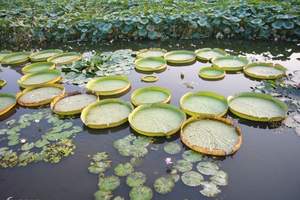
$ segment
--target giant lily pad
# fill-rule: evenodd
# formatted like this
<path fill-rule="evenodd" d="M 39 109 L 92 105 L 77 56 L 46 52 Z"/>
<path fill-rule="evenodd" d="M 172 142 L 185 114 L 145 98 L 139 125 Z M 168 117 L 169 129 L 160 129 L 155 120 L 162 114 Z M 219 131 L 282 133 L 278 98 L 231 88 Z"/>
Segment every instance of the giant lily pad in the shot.
<path fill-rule="evenodd" d="M 194 52 L 186 50 L 174 50 L 176 51 L 172 51 L 165 54 L 164 57 L 167 62 L 173 64 L 186 64 L 194 62 L 196 58 L 196 54 Z"/>
<path fill-rule="evenodd" d="M 225 97 L 216 93 L 212 92 L 205 91 L 201 91 L 195 93 L 189 92 L 182 96 L 180 100 L 180 105 L 182 110 L 186 113 L 192 116 L 221 116 L 225 115 L 228 109 L 228 105 Z"/>
<path fill-rule="evenodd" d="M 103 77 L 95 78 L 91 80 L 87 83 L 86 87 L 88 90 L 93 92 L 97 94 L 97 95 L 101 95 L 106 96 L 106 95 L 110 96 L 111 95 L 115 95 L 120 94 L 125 92 L 129 89 L 131 85 L 127 77 L 123 76 L 106 76 L 108 77 Z"/>
<path fill-rule="evenodd" d="M 223 156 L 235 153 L 240 147 L 242 142 L 241 130 L 237 127 L 234 127 L 233 123 L 230 120 L 222 118 L 198 117 L 192 117 L 183 124 L 181 128 L 181 139 L 183 143 L 192 149 L 198 152 L 205 154 L 219 156 Z"/>
<path fill-rule="evenodd" d="M 257 93 L 246 92 L 242 93 L 232 96 L 228 97 L 228 103 L 230 111 L 236 115 L 242 118 L 255 121 L 265 121 L 263 122 L 272 121 L 280 121 L 286 118 L 288 109 L 286 104 L 279 100 L 269 95 Z"/>
<path fill-rule="evenodd" d="M 28 88 L 17 94 L 17 101 L 20 105 L 28 107 L 35 106 L 39 106 L 47 104 L 51 102 L 53 98 L 57 97 L 58 95 L 62 95 L 64 92 L 64 88 L 62 85 L 54 84 L 47 84 L 47 85 L 32 87 Z"/>
<path fill-rule="evenodd" d="M 216 80 L 221 79 L 225 77 L 225 71 L 221 69 L 213 67 L 205 67 L 200 69 L 198 74 L 201 78 L 211 80 Z"/>
<path fill-rule="evenodd" d="M 11 53 L 3 57 L 1 61 L 2 64 L 11 65 L 20 65 L 26 63 L 29 59 L 29 54 L 31 53 L 25 52 L 19 52 L 15 53 Z"/>
<path fill-rule="evenodd" d="M 21 77 L 18 81 L 19 85 L 24 88 L 38 86 L 57 82 L 61 80 L 61 76 L 60 71 L 56 70 L 44 70 L 46 71 L 34 72 L 36 73 L 27 74 Z"/>
<path fill-rule="evenodd" d="M 3 115 L 12 109 L 16 104 L 16 99 L 15 95 L 10 94 L 6 93 L 0 93 L 0 116 Z"/>
<path fill-rule="evenodd" d="M 82 56 L 80 53 L 73 52 L 69 52 L 67 53 L 62 53 L 51 57 L 46 60 L 49 62 L 51 62 L 56 64 L 57 65 L 70 64 L 76 61 L 77 61 L 81 60 Z"/>
<path fill-rule="evenodd" d="M 157 103 L 153 104 L 147 104 L 139 106 L 129 115 L 129 122 L 131 127 L 137 132 L 144 135 L 151 136 L 167 136 L 171 135 L 175 133 L 179 130 L 181 125 L 186 118 L 185 113 L 180 110 L 176 107 L 172 105 L 161 103 Z"/>
<path fill-rule="evenodd" d="M 147 57 L 145 58 L 141 58 L 136 60 L 135 63 L 135 68 L 138 70 L 148 72 L 162 71 L 162 70 L 166 69 L 167 65 L 166 61 L 161 57 Z"/>
<path fill-rule="evenodd" d="M 55 68 L 55 64 L 54 64 L 50 62 L 37 62 L 39 63 L 35 63 L 28 65 L 26 65 L 26 66 L 22 68 L 22 72 L 23 74 L 39 72 L 41 71 L 53 69 Z"/>
<path fill-rule="evenodd" d="M 170 101 L 171 97 L 171 93 L 168 89 L 156 86 L 152 86 L 148 87 L 140 88 L 134 91 L 131 95 L 131 102 L 136 106 L 143 105 L 141 104 L 158 103 L 167 103 Z"/>
<path fill-rule="evenodd" d="M 243 67 L 247 65 L 249 61 L 244 57 L 232 56 L 226 56 L 222 57 L 219 57 L 212 59 L 212 62 L 213 66 L 220 68 L 226 71 L 239 71 L 243 69 Z"/>
<path fill-rule="evenodd" d="M 113 127 L 118 126 L 126 122 L 127 122 L 129 113 L 131 112 L 133 108 L 131 104 L 122 100 L 118 99 L 106 99 L 91 104 L 85 108 L 82 112 L 81 117 L 81 119 L 85 125 L 91 128 L 95 128 L 97 129 Z"/>
<path fill-rule="evenodd" d="M 2 58 L 10 54 L 12 52 L 10 51 L 0 51 L 0 62 L 1 64 L 1 60 L 4 59 Z"/>
<path fill-rule="evenodd" d="M 199 49 L 195 51 L 195 55 L 196 53 L 197 59 L 198 59 L 202 61 L 209 61 L 215 58 L 220 57 L 227 55 L 227 54 L 224 50 L 217 48 L 201 48 L 203 49 Z"/>
<path fill-rule="evenodd" d="M 138 51 L 136 55 L 138 59 L 139 58 L 155 57 L 162 57 L 168 52 L 164 49 L 156 48 L 150 48 L 148 49 L 143 49 Z"/>
<path fill-rule="evenodd" d="M 81 113 L 81 112 L 85 107 L 94 102 L 98 99 L 96 95 L 91 94 L 87 94 L 78 92 L 74 92 L 65 95 L 61 95 L 55 98 L 51 103 L 51 108 L 54 113 L 61 115 L 73 115 Z"/>
<path fill-rule="evenodd" d="M 33 53 L 30 56 L 30 60 L 33 62 L 40 62 L 45 61 L 49 58 L 57 55 L 63 53 L 63 51 L 58 49 L 50 49 L 48 50 L 44 50 Z"/>
<path fill-rule="evenodd" d="M 276 79 L 285 76 L 286 68 L 278 64 L 275 65 L 271 63 L 251 63 L 244 67 L 244 73 L 250 77 L 258 79 Z"/>

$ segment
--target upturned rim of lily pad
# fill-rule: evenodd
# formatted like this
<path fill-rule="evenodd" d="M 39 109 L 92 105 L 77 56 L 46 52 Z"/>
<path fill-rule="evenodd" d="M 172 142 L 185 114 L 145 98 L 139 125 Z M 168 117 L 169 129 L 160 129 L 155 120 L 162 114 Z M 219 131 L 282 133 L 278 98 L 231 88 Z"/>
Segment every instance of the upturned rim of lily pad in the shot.
<path fill-rule="evenodd" d="M 280 121 L 284 120 L 287 116 L 288 106 L 283 102 L 271 96 L 272 95 L 258 93 L 250 92 L 241 92 L 243 93 L 239 93 L 233 96 L 229 96 L 227 99 L 229 110 L 234 114 L 239 117 L 253 121 L 264 122 L 273 122 Z M 268 117 L 260 117 L 246 114 L 234 109 L 230 106 L 231 102 L 240 97 L 253 97 L 268 100 L 272 102 L 278 106 L 278 107 L 284 111 L 285 115 L 267 118 Z"/>
<path fill-rule="evenodd" d="M 95 102 L 89 105 L 82 110 L 81 115 L 81 120 L 87 127 L 95 129 L 102 129 L 116 127 L 125 123 L 128 121 L 128 117 L 125 118 L 115 122 L 107 124 L 98 124 L 88 123 L 86 118 L 90 110 L 97 106 L 106 104 L 111 103 L 121 104 L 128 107 L 131 111 L 133 110 L 133 106 L 128 102 L 117 98 L 109 98 L 111 99 L 106 99 Z"/>
<path fill-rule="evenodd" d="M 76 61 L 78 61 L 82 59 L 82 55 L 80 53 L 76 52 L 64 52 L 66 53 L 61 53 L 57 55 L 51 57 L 47 59 L 47 62 L 51 62 L 56 64 L 57 65 L 70 64 Z M 54 60 L 61 57 L 65 57 L 66 56 L 73 56 L 75 57 L 66 61 L 60 62 L 55 62 Z"/>
<path fill-rule="evenodd" d="M 30 52 L 13 52 L 15 53 L 11 53 L 5 56 L 1 59 L 1 63 L 5 65 L 20 65 L 25 63 L 29 61 L 29 58 Z M 18 59 L 12 62 L 8 61 L 5 61 L 5 60 L 15 56 L 21 56 L 19 55 L 24 55 L 24 58 L 20 59 Z"/>
<path fill-rule="evenodd" d="M 0 51 L 0 64 L 1 62 L 1 61 L 3 58 L 4 57 L 7 55 L 10 55 L 8 54 L 12 53 L 12 51 L 6 50 L 2 51 Z"/>
<path fill-rule="evenodd" d="M 218 48 L 203 48 L 195 50 L 195 53 L 198 60 L 203 61 L 210 61 L 213 59 L 211 58 L 203 57 L 197 54 L 204 52 L 213 51 L 218 53 L 223 54 L 223 56 L 229 55 L 228 54 L 228 53 L 222 49 Z"/>
<path fill-rule="evenodd" d="M 146 75 L 142 77 L 141 76 L 141 80 L 145 82 L 155 82 L 159 80 L 159 78 L 157 76 L 153 75 Z"/>
<path fill-rule="evenodd" d="M 26 74 L 23 76 L 18 80 L 18 84 L 23 88 L 33 87 L 37 86 L 41 86 L 42 85 L 55 83 L 61 80 L 62 79 L 61 74 L 59 70 L 54 69 L 52 70 L 45 70 L 33 73 Z M 49 73 L 56 74 L 57 76 L 50 80 L 42 83 L 36 84 L 25 84 L 24 81 L 33 76 L 35 76 L 41 74 L 51 74 Z"/>
<path fill-rule="evenodd" d="M 217 80 L 222 79 L 224 78 L 226 73 L 225 74 L 225 70 L 219 68 L 211 67 L 205 67 L 200 69 L 198 74 L 201 78 L 211 80 Z M 220 75 L 216 75 L 206 74 L 208 73 L 205 73 L 209 71 L 218 71 L 222 73 Z"/>
<path fill-rule="evenodd" d="M 2 109 L 0 109 L 0 116 L 1 116 L 8 112 L 13 108 L 14 108 L 17 102 L 16 100 L 16 96 L 14 94 L 6 93 L 0 93 L 0 98 L 3 97 L 8 97 L 14 99 L 14 103 L 11 104 L 7 106 Z"/>
<path fill-rule="evenodd" d="M 186 119 L 186 114 L 174 105 L 163 103 L 154 103 L 152 104 L 147 104 L 141 105 L 135 108 L 129 115 L 128 120 L 131 128 L 137 132 L 138 133 L 147 136 L 170 136 L 176 133 L 180 130 L 181 125 L 183 124 Z M 156 108 L 156 107 L 168 109 L 175 111 L 182 117 L 182 121 L 179 125 L 179 126 L 167 132 L 149 132 L 138 129 L 134 124 L 133 120 L 136 114 L 146 109 Z"/>
<path fill-rule="evenodd" d="M 42 55 L 40 54 L 53 53 L 57 53 L 54 55 L 53 56 L 55 56 L 59 54 L 63 53 L 63 50 L 57 49 L 46 49 L 48 50 L 43 50 L 35 52 L 31 54 L 30 55 L 29 57 L 32 62 L 36 62 L 47 61 L 47 60 L 49 57 L 35 58 L 37 56 Z M 51 55 L 50 58 L 51 57 L 52 57 Z"/>
<path fill-rule="evenodd" d="M 186 64 L 194 62 L 196 59 L 196 55 L 193 51 L 187 50 L 176 50 L 168 52 L 164 55 L 164 59 L 169 63 L 174 64 Z M 168 55 L 169 56 L 174 54 L 188 54 L 193 56 L 192 58 L 180 60 L 168 59 Z"/>
<path fill-rule="evenodd" d="M 0 79 L 0 88 L 4 87 L 7 83 L 7 81 L 2 79 Z"/>
<path fill-rule="evenodd" d="M 135 68 L 140 71 L 147 72 L 154 72 L 161 71 L 167 68 L 167 63 L 163 57 L 146 57 L 144 58 L 140 58 L 136 60 L 135 61 Z M 144 61 L 148 61 L 147 60 L 153 61 L 157 61 L 161 63 L 159 66 L 160 67 L 154 68 L 148 67 L 144 65 L 143 64 Z"/>
<path fill-rule="evenodd" d="M 157 56 L 160 57 L 164 57 L 164 56 L 167 52 L 167 50 L 159 48 L 150 48 L 146 49 L 142 49 L 140 50 L 136 53 L 136 57 L 139 59 L 140 58 L 146 58 L 147 56 L 146 57 L 142 55 L 145 53 L 149 51 L 161 51 L 163 55 L 161 56 Z M 153 57 L 152 55 L 151 57 Z"/>
<path fill-rule="evenodd" d="M 91 79 L 86 85 L 86 89 L 91 92 L 95 93 L 96 95 L 105 96 L 110 96 L 115 95 L 122 94 L 126 92 L 130 89 L 131 85 L 131 84 L 127 76 L 115 75 L 111 76 L 98 77 L 93 79 Z M 107 91 L 98 91 L 93 89 L 93 86 L 99 82 L 104 81 L 106 80 L 121 80 L 127 83 L 124 87 L 118 89 Z"/>
<path fill-rule="evenodd" d="M 38 62 L 36 63 L 32 63 L 23 67 L 21 70 L 23 74 L 35 73 L 36 72 L 47 70 L 55 69 L 55 64 L 51 62 Z M 47 65 L 49 66 L 48 69 L 44 69 L 33 72 L 31 72 L 29 71 L 33 68 L 39 68 L 40 65 Z"/>
<path fill-rule="evenodd" d="M 59 115 L 65 116 L 72 115 L 80 114 L 82 111 L 86 106 L 82 108 L 64 112 L 65 111 L 59 111 L 55 109 L 55 105 L 61 100 L 68 97 L 82 94 L 93 95 L 96 97 L 96 101 L 95 102 L 99 101 L 99 97 L 92 93 L 88 92 L 84 93 L 77 91 L 74 92 L 64 93 L 52 99 L 50 106 L 50 107 L 52 111 L 53 112 Z"/>
<path fill-rule="evenodd" d="M 191 149 L 197 152 L 208 155 L 217 156 L 224 156 L 231 155 L 238 151 L 242 143 L 242 134 L 241 129 L 237 126 L 230 120 L 225 118 L 219 117 L 210 117 L 194 116 L 185 121 L 181 127 L 180 137 L 182 142 Z M 228 125 L 234 127 L 235 131 L 238 136 L 238 139 L 236 143 L 233 147 L 230 153 L 225 153 L 227 152 L 221 149 L 212 149 L 195 145 L 189 142 L 189 141 L 186 137 L 185 139 L 184 131 L 185 127 L 191 123 L 201 120 L 212 120 L 220 122 Z"/>
<path fill-rule="evenodd" d="M 214 92 L 208 91 L 200 91 L 196 92 L 189 92 L 183 95 L 180 99 L 180 108 L 187 114 L 191 116 L 198 116 L 215 117 L 221 117 L 225 115 L 227 113 L 228 109 L 228 104 L 227 100 L 224 96 Z M 221 102 L 225 105 L 226 109 L 223 112 L 216 115 L 215 114 L 201 113 L 195 112 L 184 107 L 184 102 L 189 98 L 193 96 L 199 96 L 210 97 L 215 99 Z"/>
<path fill-rule="evenodd" d="M 243 67 L 247 65 L 249 62 L 247 58 L 245 57 L 239 56 L 235 56 L 227 55 L 229 56 L 218 57 L 211 60 L 212 63 L 214 67 L 220 68 L 226 71 L 232 72 L 239 71 L 243 70 Z M 223 59 L 228 60 L 237 60 L 243 63 L 243 65 L 237 67 L 227 66 L 221 66 L 217 64 L 219 63 L 216 63 L 220 60 L 225 60 Z"/>
<path fill-rule="evenodd" d="M 35 107 L 45 105 L 50 103 L 56 96 L 51 98 L 40 101 L 38 101 L 30 103 L 22 102 L 20 99 L 22 96 L 31 91 L 37 89 L 47 87 L 52 87 L 61 89 L 61 91 L 60 95 L 64 94 L 65 93 L 65 89 L 63 85 L 50 83 L 50 84 L 39 85 L 37 86 L 29 87 L 20 92 L 18 92 L 16 96 L 17 102 L 20 105 L 26 107 Z"/>
<path fill-rule="evenodd" d="M 139 88 L 132 92 L 131 97 L 131 101 L 133 105 L 137 107 L 138 106 L 143 104 L 139 103 L 136 99 L 136 96 L 144 92 L 149 91 L 156 91 L 161 92 L 167 95 L 167 98 L 160 102 L 155 102 L 158 103 L 169 103 L 171 99 L 171 91 L 168 89 L 163 87 L 157 86 L 147 86 L 149 87 L 145 87 Z"/>
<path fill-rule="evenodd" d="M 248 76 L 255 79 L 269 79 L 267 80 L 277 79 L 286 76 L 286 73 L 287 69 L 281 65 L 279 64 L 268 63 L 260 62 L 255 62 L 247 65 L 243 68 L 244 73 Z M 258 73 L 253 73 L 248 70 L 253 67 L 258 67 L 261 66 L 273 68 L 278 70 L 282 72 L 281 74 L 275 75 L 262 75 Z"/>

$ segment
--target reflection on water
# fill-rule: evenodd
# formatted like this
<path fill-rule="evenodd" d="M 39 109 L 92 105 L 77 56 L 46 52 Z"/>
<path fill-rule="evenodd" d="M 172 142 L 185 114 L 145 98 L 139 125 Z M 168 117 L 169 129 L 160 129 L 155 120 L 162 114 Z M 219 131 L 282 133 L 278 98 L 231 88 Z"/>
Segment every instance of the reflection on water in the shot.
<path fill-rule="evenodd" d="M 238 121 L 243 133 L 243 143 L 240 150 L 232 156 L 220 158 L 221 168 L 229 174 L 229 185 L 222 188 L 222 192 L 216 199 L 235 200 L 270 199 L 274 200 L 291 199 L 298 199 L 300 192 L 299 188 L 300 180 L 299 170 L 300 166 L 299 154 L 300 150 L 300 139 L 288 129 L 281 129 L 280 124 L 256 123 L 241 119 L 229 113 L 228 116 Z M 6 199 L 11 196 L 15 199 L 93 199 L 93 194 L 97 189 L 97 176 L 88 173 L 87 168 L 90 161 L 89 155 L 103 151 L 108 152 L 112 158 L 113 166 L 120 162 L 128 162 L 129 158 L 118 155 L 117 150 L 113 148 L 112 143 L 116 140 L 134 132 L 127 123 L 118 127 L 102 130 L 96 130 L 85 127 L 83 132 L 77 135 L 74 140 L 76 145 L 75 155 L 67 158 L 57 165 L 52 165 L 45 163 L 38 163 L 22 168 L 0 169 L 0 180 L 1 188 L 0 199 Z M 123 42 L 93 46 L 81 45 L 66 45 L 62 47 L 56 45 L 40 46 L 44 48 L 58 47 L 67 50 L 77 50 L 83 52 L 87 50 L 97 50 L 106 51 L 127 48 L 136 50 L 149 47 L 159 47 L 167 49 L 193 49 L 207 47 L 215 47 L 229 49 L 235 54 L 242 54 L 259 59 L 274 60 L 291 70 L 295 70 L 300 64 L 299 57 L 299 46 L 283 43 L 228 41 L 218 41 L 183 41 L 147 42 L 133 43 Z M 180 97 L 187 92 L 203 90 L 213 91 L 226 96 L 232 95 L 243 91 L 251 91 L 251 87 L 258 85 L 258 81 L 245 77 L 242 73 L 227 74 L 223 80 L 209 81 L 199 78 L 198 73 L 199 69 L 211 64 L 197 62 L 187 66 L 170 66 L 164 71 L 155 75 L 160 79 L 154 83 L 146 83 L 139 80 L 144 75 L 133 70 L 129 75 L 132 85 L 130 91 L 120 98 L 129 101 L 133 90 L 140 87 L 155 85 L 169 88 L 172 93 L 171 103 L 178 106 Z M 175 161 L 181 159 L 181 154 L 171 156 L 166 154 L 162 149 L 164 144 L 171 141 L 177 141 L 183 148 L 188 149 L 181 143 L 178 134 L 170 138 L 156 138 L 149 148 L 149 152 L 140 165 L 136 166 L 136 171 L 141 171 L 147 175 L 146 185 L 151 186 L 155 179 L 165 174 L 168 169 L 165 162 L 165 157 L 171 157 Z M 172 193 L 164 195 L 154 194 L 154 199 L 207 199 L 199 193 L 200 188 L 188 187 L 178 181 Z M 9 83 L 0 91 L 15 93 L 21 90 L 16 83 L 21 76 L 19 67 L 11 69 L 3 68 L 0 74 Z M 5 122 L 26 113 L 31 113 L 32 109 L 18 107 L 0 119 L 0 128 L 6 127 Z M 129 199 L 128 195 L 130 188 L 124 184 L 125 179 L 121 179 L 122 186 L 113 192 L 115 196 L 119 195 Z M 66 91 L 83 90 L 76 86 L 66 85 Z M 73 120 L 76 125 L 83 126 L 78 116 Z M 27 134 L 33 137 L 36 130 L 33 128 L 28 130 Z M 192 88 L 187 87 L 183 82 L 195 83 Z M 113 168 L 108 171 L 108 174 L 113 174 Z M 285 134 L 275 134 L 278 130 Z M 9 49 L 16 50 L 17 46 Z"/>

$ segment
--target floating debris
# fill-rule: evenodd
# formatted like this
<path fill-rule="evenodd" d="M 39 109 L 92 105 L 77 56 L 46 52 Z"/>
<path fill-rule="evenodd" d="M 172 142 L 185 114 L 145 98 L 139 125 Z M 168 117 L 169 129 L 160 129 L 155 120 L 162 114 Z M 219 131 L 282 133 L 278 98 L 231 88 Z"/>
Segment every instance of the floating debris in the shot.
<path fill-rule="evenodd" d="M 154 187 L 155 191 L 161 194 L 166 194 L 172 191 L 175 185 L 174 180 L 170 177 L 159 177 L 161 178 L 156 179 L 154 183 Z"/>

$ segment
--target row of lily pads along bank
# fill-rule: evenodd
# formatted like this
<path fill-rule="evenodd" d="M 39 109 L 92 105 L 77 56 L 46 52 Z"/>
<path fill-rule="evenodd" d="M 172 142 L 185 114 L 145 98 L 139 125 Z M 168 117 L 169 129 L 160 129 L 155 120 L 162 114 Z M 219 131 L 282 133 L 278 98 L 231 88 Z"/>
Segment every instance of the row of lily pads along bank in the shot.
<path fill-rule="evenodd" d="M 122 10 L 118 7 L 116 12 L 105 13 L 104 16 L 97 16 L 98 12 L 92 13 L 96 16 L 88 17 L 80 12 L 73 13 L 73 10 L 69 13 L 63 9 L 60 13 L 51 13 L 56 11 L 34 12 L 35 16 L 30 13 L 24 15 L 19 19 L 20 23 L 16 20 L 20 15 L 20 11 L 7 9 L 3 10 L 5 17 L 1 18 L 0 39 L 2 41 L 22 42 L 26 43 L 29 41 L 41 42 L 62 41 L 90 41 L 95 42 L 103 40 L 120 39 L 165 39 L 172 38 L 195 39 L 208 37 L 225 38 L 264 39 L 295 41 L 299 40 L 300 32 L 300 27 L 299 6 L 296 1 L 288 10 L 281 5 L 272 5 L 268 3 L 254 4 L 250 4 L 245 1 L 241 1 L 230 5 L 216 8 L 207 6 L 207 8 L 200 11 L 183 11 L 179 8 L 168 8 L 171 12 L 163 13 L 156 13 L 155 10 L 145 11 L 141 10 L 138 12 L 131 11 L 129 7 Z M 132 5 L 138 4 L 137 2 Z"/>

